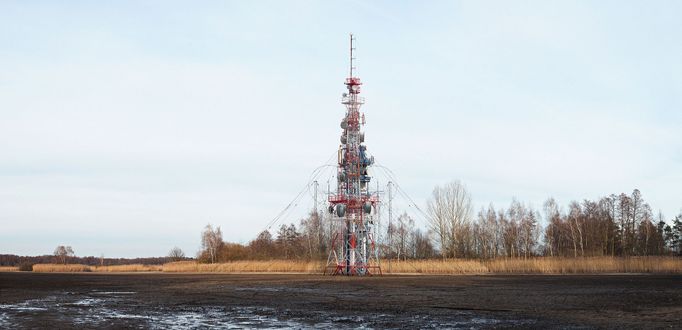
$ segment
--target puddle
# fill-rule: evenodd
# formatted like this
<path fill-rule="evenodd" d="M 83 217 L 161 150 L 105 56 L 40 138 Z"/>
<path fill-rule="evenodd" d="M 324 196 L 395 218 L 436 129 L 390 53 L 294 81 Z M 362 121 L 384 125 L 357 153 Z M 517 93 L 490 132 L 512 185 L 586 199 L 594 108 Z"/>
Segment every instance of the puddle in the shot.
<path fill-rule="evenodd" d="M 278 292 L 282 290 L 280 288 L 266 287 L 238 287 L 233 290 L 238 291 L 246 291 L 265 292 Z"/>
<path fill-rule="evenodd" d="M 125 295 L 129 295 L 134 294 L 137 292 L 127 291 L 93 291 L 90 293 L 98 295 L 119 295 L 117 294 Z"/>
<path fill-rule="evenodd" d="M 22 303 L 23 304 L 13 305 L 0 305 L 0 310 L 17 311 L 45 311 L 48 309 L 43 307 L 27 306 Z"/>
<path fill-rule="evenodd" d="M 135 292 L 123 291 L 93 291 L 88 294 L 78 294 L 65 292 L 40 299 L 32 299 L 16 304 L 8 304 L 0 305 L 0 328 L 14 328 L 31 327 L 29 322 L 37 320 L 43 322 L 58 321 L 63 327 L 95 327 L 108 326 L 130 328 L 175 329 L 198 328 L 223 328 L 227 329 L 250 328 L 326 328 L 330 329 L 359 328 L 365 329 L 378 328 L 481 328 L 519 326 L 533 326 L 532 321 L 496 319 L 469 312 L 461 312 L 444 315 L 431 315 L 427 314 L 403 315 L 359 313 L 361 315 L 342 315 L 320 310 L 281 310 L 268 307 L 178 306 L 154 306 L 142 304 L 131 297 Z M 243 290 L 260 289 L 262 288 L 237 288 Z"/>
<path fill-rule="evenodd" d="M 9 328 L 10 323 L 9 322 L 9 316 L 4 312 L 0 312 L 0 328 Z"/>
<path fill-rule="evenodd" d="M 102 303 L 103 301 L 102 299 L 94 298 L 87 298 L 85 299 L 79 300 L 71 304 L 71 305 L 80 306 L 91 306 L 93 305 Z"/>
<path fill-rule="evenodd" d="M 28 312 L 41 311 L 45 311 L 49 308 L 48 304 L 56 300 L 54 296 L 48 296 L 42 299 L 33 299 L 27 300 L 21 303 L 15 304 L 4 304 L 0 305 L 0 312 L 3 312 L 8 315 L 10 311 L 23 311 Z"/>
<path fill-rule="evenodd" d="M 150 310 L 136 306 L 132 301 L 129 305 L 123 298 L 109 297 L 105 298 L 83 297 L 68 293 L 63 293 L 59 296 L 50 296 L 40 299 L 32 299 L 21 303 L 0 305 L 0 328 L 20 328 L 28 319 L 21 313 L 29 311 L 32 319 L 44 319 L 48 320 L 55 318 L 62 322 L 78 327 L 95 327 L 103 325 L 122 324 L 126 327 L 138 327 L 158 329 L 178 329 L 216 327 L 221 328 L 247 328 L 251 327 L 266 328 L 303 328 L 310 327 L 302 323 L 288 320 L 280 320 L 274 316 L 276 310 L 266 308 L 244 307 L 225 308 L 216 306 L 198 307 L 181 307 L 170 309 L 157 307 Z M 104 294 L 131 294 L 135 292 L 91 292 L 92 295 L 100 296 Z"/>
<path fill-rule="evenodd" d="M 281 320 L 273 315 L 267 315 L 275 312 L 275 310 L 266 308 L 246 307 L 236 307 L 227 309 L 219 307 L 210 307 L 208 308 L 202 308 L 202 312 L 196 311 L 189 311 L 178 313 L 168 313 L 158 316 L 153 316 L 149 323 L 151 327 L 157 329 L 181 329 L 201 327 L 212 327 L 233 329 L 246 328 L 269 328 L 273 329 L 286 328 L 309 328 L 312 326 L 293 320 Z"/>

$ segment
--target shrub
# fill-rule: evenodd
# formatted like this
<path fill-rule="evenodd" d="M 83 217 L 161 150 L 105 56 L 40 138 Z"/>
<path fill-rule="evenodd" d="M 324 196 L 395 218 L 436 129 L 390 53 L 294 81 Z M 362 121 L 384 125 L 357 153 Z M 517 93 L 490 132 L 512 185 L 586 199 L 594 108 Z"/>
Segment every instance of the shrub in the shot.
<path fill-rule="evenodd" d="M 19 264 L 18 269 L 20 271 L 29 271 L 27 272 L 33 271 L 33 264 L 28 262 L 23 262 Z"/>

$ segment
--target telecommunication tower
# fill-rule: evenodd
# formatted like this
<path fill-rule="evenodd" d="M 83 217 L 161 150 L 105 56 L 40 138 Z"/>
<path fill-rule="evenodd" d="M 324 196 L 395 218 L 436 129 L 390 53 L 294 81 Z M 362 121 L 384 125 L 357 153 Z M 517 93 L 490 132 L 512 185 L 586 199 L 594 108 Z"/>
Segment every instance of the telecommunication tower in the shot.
<path fill-rule="evenodd" d="M 376 244 L 374 240 L 375 218 L 379 201 L 378 192 L 371 192 L 369 183 L 371 178 L 368 174 L 368 170 L 374 162 L 374 158 L 368 154 L 367 148 L 364 144 L 365 134 L 361 129 L 365 122 L 364 114 L 359 109 L 364 103 L 364 98 L 359 96 L 361 84 L 360 78 L 354 76 L 354 36 L 350 34 L 350 68 L 349 77 L 344 81 L 348 91 L 342 94 L 342 102 L 345 106 L 346 111 L 340 125 L 343 130 L 338 151 L 337 187 L 336 194 L 330 194 L 328 200 L 330 204 L 329 209 L 337 232 L 332 237 L 331 248 L 325 272 L 334 275 L 364 275 L 381 274 Z"/>

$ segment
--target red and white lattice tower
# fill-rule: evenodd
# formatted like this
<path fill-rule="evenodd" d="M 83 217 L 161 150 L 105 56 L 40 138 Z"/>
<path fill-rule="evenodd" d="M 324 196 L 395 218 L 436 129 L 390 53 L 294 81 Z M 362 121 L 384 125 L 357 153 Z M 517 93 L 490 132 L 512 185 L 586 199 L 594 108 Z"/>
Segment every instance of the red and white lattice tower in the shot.
<path fill-rule="evenodd" d="M 364 275 L 381 274 L 376 244 L 374 238 L 375 216 L 377 218 L 378 192 L 371 193 L 369 183 L 371 178 L 368 174 L 368 169 L 374 162 L 374 158 L 368 155 L 364 140 L 365 136 L 361 129 L 365 122 L 364 114 L 359 110 L 364 101 L 359 95 L 362 83 L 359 78 L 354 76 L 353 56 L 354 48 L 353 44 L 355 39 L 351 33 L 350 38 L 350 73 L 345 82 L 348 91 L 342 95 L 342 103 L 346 108 L 345 115 L 341 122 L 341 127 L 343 131 L 338 152 L 337 191 L 329 196 L 329 207 L 336 230 L 332 238 L 331 248 L 325 273 L 336 275 Z"/>

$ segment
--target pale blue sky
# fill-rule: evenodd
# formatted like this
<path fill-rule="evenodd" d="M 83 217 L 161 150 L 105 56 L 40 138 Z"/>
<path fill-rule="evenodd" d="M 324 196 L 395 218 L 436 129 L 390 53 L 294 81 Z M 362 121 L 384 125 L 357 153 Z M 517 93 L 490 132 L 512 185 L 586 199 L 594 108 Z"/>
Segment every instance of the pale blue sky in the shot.
<path fill-rule="evenodd" d="M 247 243 L 299 192 L 312 171 L 336 151 L 344 107 L 339 103 L 347 70 L 348 32 L 357 34 L 358 73 L 365 83 L 367 147 L 379 162 L 393 170 L 402 186 L 422 208 L 433 187 L 458 178 L 469 187 L 477 207 L 491 203 L 506 207 L 513 197 L 537 207 L 550 195 L 561 203 L 640 189 L 646 201 L 670 219 L 682 208 L 682 95 L 682 5 L 676 1 L 467 1 L 390 1 L 336 2 L 314 1 L 240 1 L 184 2 L 0 1 L 0 253 L 47 254 L 58 244 L 72 245 L 78 255 L 133 256 L 165 255 L 176 244 L 192 255 L 199 249 L 199 232 L 207 222 L 222 226 L 227 240 Z M 313 202 L 306 197 L 285 221 L 296 221 Z M 396 200 L 398 210 L 414 211 L 404 201 Z M 382 186 L 387 178 L 376 173 Z"/>

